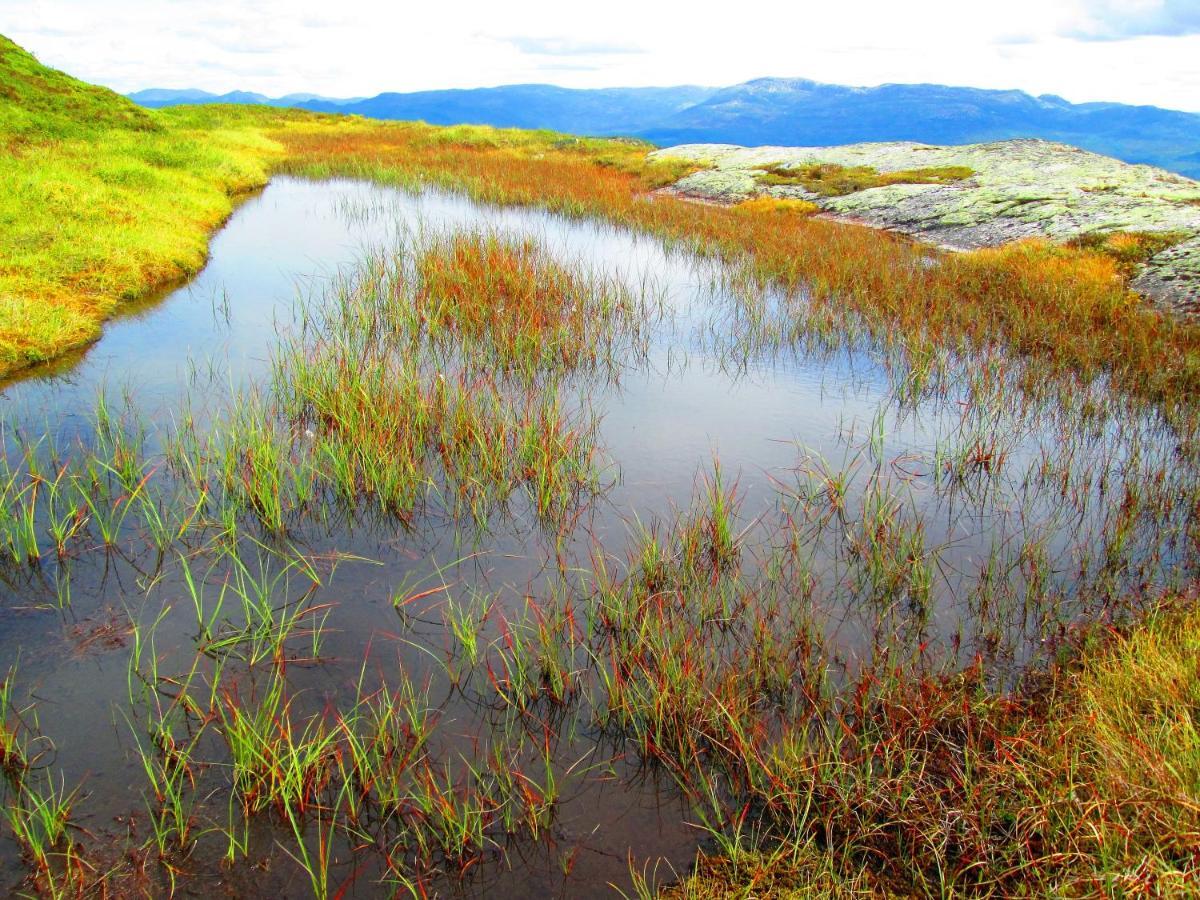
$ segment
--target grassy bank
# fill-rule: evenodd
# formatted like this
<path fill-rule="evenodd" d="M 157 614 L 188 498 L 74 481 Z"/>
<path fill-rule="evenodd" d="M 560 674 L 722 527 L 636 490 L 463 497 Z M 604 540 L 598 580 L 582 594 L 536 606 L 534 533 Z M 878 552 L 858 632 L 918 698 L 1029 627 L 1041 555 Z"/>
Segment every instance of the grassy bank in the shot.
<path fill-rule="evenodd" d="M 231 212 L 239 197 L 265 184 L 272 161 L 281 157 L 282 147 L 265 135 L 264 124 L 281 127 L 297 118 L 285 113 L 230 109 L 216 115 L 194 116 L 150 113 L 115 94 L 42 67 L 29 55 L 0 35 L 0 256 L 0 375 L 51 358 L 98 338 L 102 322 L 126 303 L 195 273 L 204 264 L 210 234 Z"/>

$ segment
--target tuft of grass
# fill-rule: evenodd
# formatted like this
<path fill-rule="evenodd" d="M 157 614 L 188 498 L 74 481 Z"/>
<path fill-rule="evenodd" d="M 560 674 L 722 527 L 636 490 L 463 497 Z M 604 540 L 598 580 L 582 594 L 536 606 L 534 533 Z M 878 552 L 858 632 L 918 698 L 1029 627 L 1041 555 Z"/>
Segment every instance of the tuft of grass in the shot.
<path fill-rule="evenodd" d="M 743 201 L 737 204 L 736 208 L 750 215 L 766 214 L 789 214 L 801 216 L 811 215 L 821 212 L 821 207 L 817 204 L 805 200 L 785 199 L 776 198 L 764 195 Z"/>
<path fill-rule="evenodd" d="M 899 184 L 948 184 L 970 178 L 976 173 L 966 166 L 947 166 L 909 169 L 881 173 L 871 166 L 845 166 L 829 163 L 806 163 L 798 165 L 775 164 L 764 167 L 758 179 L 761 183 L 774 186 L 797 186 L 823 197 L 842 196 L 873 188 Z"/>
<path fill-rule="evenodd" d="M 612 334 L 618 319 L 635 312 L 636 303 L 615 284 L 602 283 L 553 259 L 546 250 L 530 239 L 516 240 L 485 233 L 458 233 L 422 248 L 415 263 L 417 284 L 413 299 L 415 315 L 434 341 L 445 335 L 461 342 L 486 342 L 501 367 L 530 370 L 544 367 L 573 369 L 596 358 L 597 352 Z"/>

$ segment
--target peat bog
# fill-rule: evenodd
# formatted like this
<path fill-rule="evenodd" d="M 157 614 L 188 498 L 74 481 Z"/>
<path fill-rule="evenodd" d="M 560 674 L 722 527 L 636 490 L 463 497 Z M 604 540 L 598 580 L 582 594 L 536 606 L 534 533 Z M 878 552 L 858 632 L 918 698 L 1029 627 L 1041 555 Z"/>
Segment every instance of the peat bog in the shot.
<path fill-rule="evenodd" d="M 71 366 L 29 371 L 4 386 L 0 509 L 0 658 L 13 661 L 0 689 L 0 745 L 9 829 L 0 848 L 6 886 L 61 895 L 109 890 L 338 895 L 603 896 L 651 892 L 688 871 L 699 847 L 728 859 L 790 845 L 828 850 L 827 878 L 866 877 L 884 853 L 907 861 L 884 887 L 1002 893 L 1047 862 L 1042 849 L 1010 840 L 1003 800 L 957 827 L 936 833 L 936 799 L 918 807 L 903 785 L 952 794 L 986 782 L 1004 720 L 983 710 L 1050 665 L 1081 624 L 1127 622 L 1194 582 L 1200 529 L 1200 451 L 1195 410 L 990 345 L 890 339 L 862 315 L 766 277 L 749 262 L 705 256 L 605 222 L 487 204 L 458 194 L 279 176 L 214 238 L 209 263 L 189 285 L 118 321 Z"/>

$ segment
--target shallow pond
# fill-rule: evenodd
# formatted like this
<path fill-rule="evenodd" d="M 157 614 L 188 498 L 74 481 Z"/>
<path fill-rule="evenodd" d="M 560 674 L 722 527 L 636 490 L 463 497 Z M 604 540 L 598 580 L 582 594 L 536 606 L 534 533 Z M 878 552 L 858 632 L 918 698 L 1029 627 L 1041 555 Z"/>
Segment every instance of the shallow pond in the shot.
<path fill-rule="evenodd" d="M 426 800 L 435 775 L 450 805 L 489 798 L 486 846 L 456 859 L 445 834 L 389 848 L 385 821 L 337 838 L 328 884 L 368 896 L 406 872 L 433 892 L 474 896 L 608 896 L 631 885 L 631 870 L 666 879 L 688 867 L 702 838 L 695 811 L 672 774 L 611 718 L 611 690 L 582 671 L 604 666 L 586 646 L 600 626 L 580 624 L 562 669 L 582 686 L 566 701 L 544 685 L 536 704 L 513 704 L 516 622 L 530 635 L 565 607 L 582 620 L 597 601 L 596 569 L 636 570 L 649 534 L 671 547 L 693 509 L 710 531 L 718 464 L 737 565 L 711 562 L 711 584 L 753 582 L 749 603 L 769 593 L 780 629 L 804 619 L 837 677 L 848 677 L 883 649 L 915 667 L 953 667 L 983 658 L 1001 684 L 1079 618 L 1119 614 L 1125 602 L 1188 583 L 1195 574 L 1196 451 L 1193 431 L 1092 385 L 1060 384 L 994 352 L 913 353 L 811 315 L 802 298 L 779 297 L 723 266 L 610 227 L 524 210 L 495 210 L 436 192 L 412 195 L 365 184 L 279 179 L 243 205 L 212 242 L 210 263 L 192 282 L 111 322 L 93 348 L 3 386 L 5 531 L 0 539 L 0 661 L 14 667 L 16 707 L 36 706 L 38 767 L 78 793 L 71 808 L 81 842 L 116 866 L 124 848 L 147 845 L 156 801 L 146 776 L 147 722 L 162 714 L 162 696 L 202 683 L 226 716 L 201 717 L 190 806 L 199 842 L 171 863 L 181 893 L 309 892 L 299 847 L 320 847 L 321 816 L 305 818 L 303 845 L 276 808 L 240 817 L 228 710 L 262 709 L 266 669 L 283 670 L 291 704 L 266 715 L 303 723 L 358 704 L 381 686 L 415 685 L 430 732 L 421 745 Z M 639 337 L 596 370 L 563 373 L 554 383 L 570 421 L 593 421 L 588 486 L 549 522 L 530 487 L 470 510 L 438 498 L 398 515 L 366 499 L 357 506 L 319 495 L 285 511 L 284 529 L 264 529 L 252 502 L 201 514 L 179 466 L 179 435 L 203 442 L 237 416 L 241 399 L 277 389 L 281 346 L 308 346 L 312 316 L 349 290 L 367 258 L 386 257 L 433 234 L 480 231 L 524 238 L 639 298 Z M 272 650 L 258 655 L 248 635 L 252 594 L 275 620 L 299 612 Z M 494 810 L 535 786 L 545 804 L 505 827 Z M 15 886 L 24 874 L 17 843 L 4 833 L 4 878 Z M 122 492 L 121 457 L 133 451 L 140 459 Z M 501 785 L 508 765 L 529 789 Z M 439 469 L 435 495 L 454 494 Z M 244 864 L 219 865 L 232 846 Z M 733 641 L 713 658 L 746 651 Z M 337 780 L 322 769 L 317 793 Z M 230 533 L 233 551 L 211 549 Z"/>

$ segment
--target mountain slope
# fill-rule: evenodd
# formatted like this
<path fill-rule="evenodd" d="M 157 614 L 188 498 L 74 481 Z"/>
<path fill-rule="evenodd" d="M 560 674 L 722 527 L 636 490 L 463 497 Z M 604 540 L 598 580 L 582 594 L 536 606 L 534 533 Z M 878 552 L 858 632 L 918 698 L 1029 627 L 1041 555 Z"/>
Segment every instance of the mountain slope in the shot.
<path fill-rule="evenodd" d="M 1056 96 L 922 84 L 896 84 L 867 88 L 832 85 L 801 79 L 764 78 L 721 89 L 690 87 L 579 90 L 543 85 L 514 85 L 490 88 L 381 94 L 367 100 L 335 100 L 297 95 L 276 99 L 238 92 L 218 96 L 192 91 L 144 91 L 130 96 L 147 106 L 235 102 L 300 107 L 316 111 L 348 113 L 379 119 L 416 119 L 443 125 L 467 123 L 526 128 L 544 128 L 580 134 L 640 136 L 662 146 L 720 142 L 744 145 L 827 146 L 870 141 L 906 140 L 939 144 L 961 144 L 1020 138 L 1037 138 L 1063 142 L 1132 162 L 1150 163 L 1200 177 L 1200 115 L 1152 107 L 1104 103 L 1073 104 Z"/>
<path fill-rule="evenodd" d="M 327 103 L 335 107 L 360 101 L 365 98 L 331 98 L 311 93 L 295 93 L 276 98 L 253 92 L 235 91 L 220 95 L 197 89 L 174 89 L 152 88 L 130 93 L 127 98 L 146 108 L 163 108 L 194 104 L 230 104 L 261 105 L 277 107 L 300 107 L 309 102 Z"/>
<path fill-rule="evenodd" d="M 569 89 L 554 86 L 530 84 L 491 88 L 439 90 L 408 93 L 384 93 L 372 98 L 335 99 L 308 94 L 293 94 L 273 99 L 260 94 L 236 92 L 220 95 L 194 90 L 147 89 L 128 96 L 141 105 L 154 108 L 187 104 L 238 103 L 296 107 L 319 112 L 355 114 L 383 120 L 422 120 L 432 124 L 484 124 L 493 126 L 551 130 L 592 135 L 620 135 L 643 129 L 709 97 L 716 89 L 691 86 L 656 88 Z"/>

